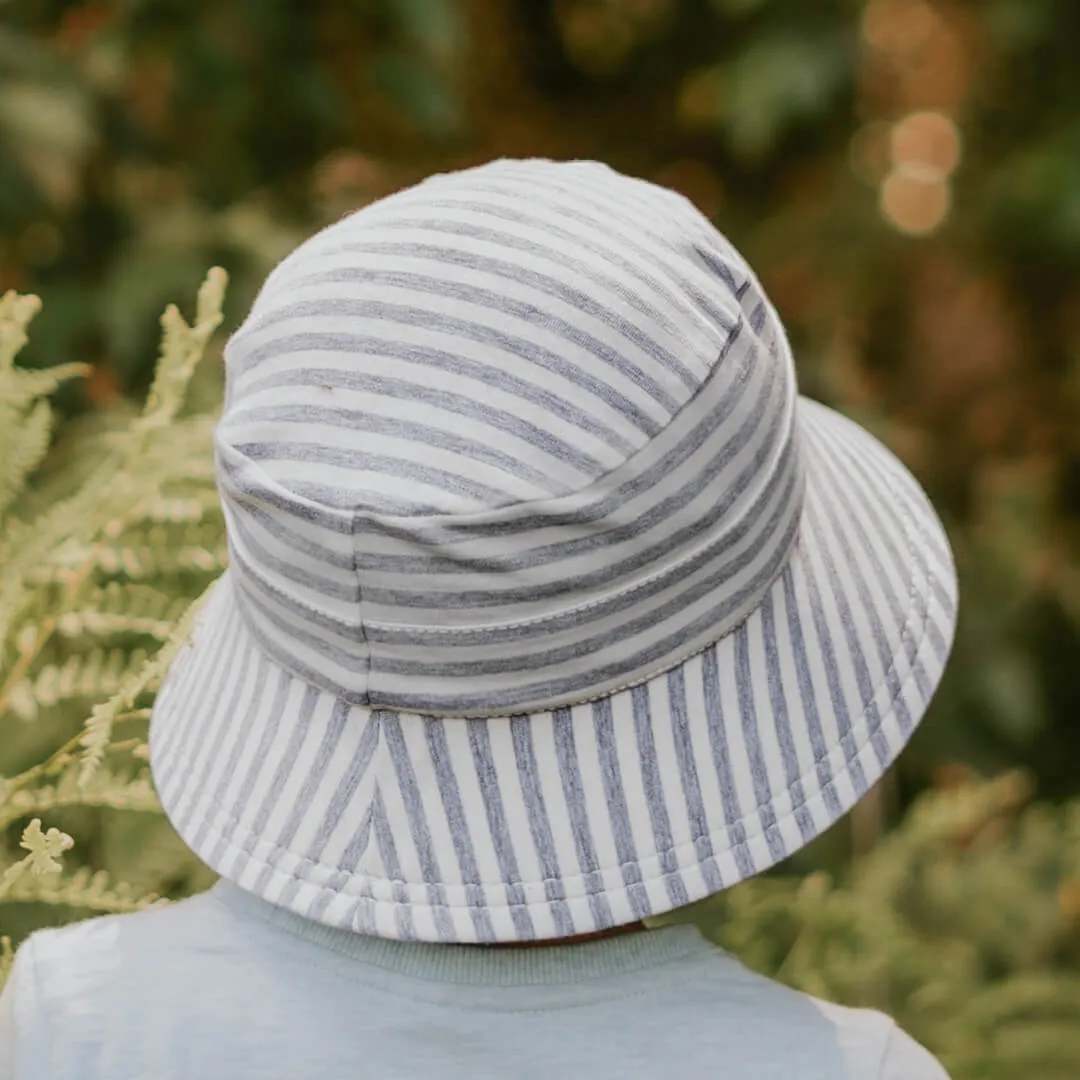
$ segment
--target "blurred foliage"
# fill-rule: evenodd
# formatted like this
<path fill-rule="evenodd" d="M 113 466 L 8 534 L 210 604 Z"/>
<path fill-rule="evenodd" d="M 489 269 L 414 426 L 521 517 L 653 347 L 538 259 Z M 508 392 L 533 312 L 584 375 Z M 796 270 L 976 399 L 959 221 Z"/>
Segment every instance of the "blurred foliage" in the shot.
<path fill-rule="evenodd" d="M 941 1058 L 953 1080 L 1070 1080 L 1080 1071 L 1080 799 L 1056 811 L 1045 804 L 1025 805 L 1030 785 L 1018 774 L 1006 774 L 997 780 L 929 793 L 917 800 L 902 824 L 837 882 L 818 872 L 802 879 L 783 876 L 757 877 L 678 915 L 678 921 L 692 921 L 751 967 L 814 995 L 849 1005 L 881 1009 Z"/>
<path fill-rule="evenodd" d="M 126 409 L 148 386 L 156 316 L 166 299 L 194 290 L 207 264 L 221 264 L 233 279 L 225 326 L 237 325 L 267 270 L 299 239 L 344 213 L 432 172 L 501 156 L 593 157 L 683 191 L 728 233 L 755 266 L 790 329 L 804 390 L 856 417 L 891 445 L 927 486 L 951 529 L 962 577 L 962 617 L 954 659 L 934 709 L 874 814 L 888 820 L 943 766 L 987 772 L 1022 764 L 1055 799 L 1080 792 L 1080 561 L 1080 74 L 1074 59 L 1080 8 L 1069 0 L 404 0 L 311 0 L 300 7 L 257 0 L 8 0 L 0 9 L 0 286 L 40 294 L 50 312 L 23 358 L 30 367 L 75 360 L 92 365 L 92 376 L 58 398 L 65 416 Z"/>
<path fill-rule="evenodd" d="M 38 306 L 34 298 L 8 294 L 0 303 L 0 401 L 6 459 L 20 464 L 0 481 L 0 692 L 0 985 L 12 965 L 12 944 L 40 925 L 86 914 L 129 912 L 204 888 L 214 876 L 185 849 L 162 815 L 145 766 L 147 716 L 165 666 L 188 639 L 194 612 L 224 562 L 224 528 L 214 495 L 210 434 L 217 407 L 188 396 L 193 373 L 220 318 L 224 273 L 213 270 L 201 289 L 192 325 L 172 307 L 164 315 L 161 355 L 144 409 L 96 429 L 68 432 L 75 444 L 47 463 L 51 415 L 45 398 L 63 381 L 83 373 L 73 365 L 30 372 L 12 363 Z M 1019 773 L 946 788 L 919 797 L 900 825 L 837 876 L 767 874 L 649 924 L 690 921 L 756 969 L 830 1001 L 884 1010 L 942 1059 L 954 1080 L 1072 1080 L 1080 1066 L 1080 801 L 1029 804 L 1030 785 Z M 81 479 L 71 483 L 71 460 L 81 462 Z M 27 476 L 43 465 L 37 486 L 27 489 Z"/>
<path fill-rule="evenodd" d="M 145 766 L 147 717 L 165 665 L 186 640 L 199 599 L 224 564 L 223 525 L 214 494 L 210 435 L 221 395 L 220 366 L 198 365 L 220 320 L 225 274 L 213 270 L 201 289 L 191 325 L 171 306 L 162 319 L 162 346 L 143 409 L 112 399 L 66 429 L 49 452 L 53 417 L 45 399 L 66 380 L 87 372 L 76 363 L 31 370 L 13 365 L 39 303 L 9 292 L 0 305 L 0 787 L 0 984 L 11 965 L 11 944 L 42 925 L 96 913 L 130 911 L 203 889 L 214 876 L 185 849 L 162 815 Z M 955 1080 L 1071 1080 L 1080 1063 L 1080 800 L 1026 805 L 1030 785 L 1012 773 L 993 781 L 958 784 L 955 770 L 937 775 L 938 790 L 920 797 L 897 826 L 836 875 L 790 876 L 794 863 L 657 922 L 690 919 L 752 966 L 801 989 L 842 1003 L 883 1009 L 942 1059 Z M 1035 485 L 1014 482 L 999 497 L 1005 534 L 1027 518 Z M 873 827 L 885 813 L 881 788 L 864 801 Z"/>
<path fill-rule="evenodd" d="M 49 919 L 50 907 L 84 912 L 121 912 L 145 907 L 164 895 L 213 880 L 167 825 L 151 783 L 145 742 L 149 709 L 165 668 L 185 640 L 202 595 L 225 565 L 224 527 L 215 489 L 210 438 L 217 404 L 201 409 L 188 387 L 211 335 L 220 323 L 225 274 L 217 268 L 200 289 L 192 325 L 171 305 L 162 318 L 162 351 L 144 408 L 133 415 L 118 412 L 96 428 L 69 427 L 56 458 L 48 460 L 53 419 L 47 398 L 63 382 L 86 372 L 74 363 L 33 371 L 13 365 L 40 301 L 9 292 L 0 302 L 0 439 L 5 467 L 0 474 L 0 905 L 6 907 L 0 931 L 16 940 Z M 80 866 L 57 880 L 63 853 L 73 847 Z"/>

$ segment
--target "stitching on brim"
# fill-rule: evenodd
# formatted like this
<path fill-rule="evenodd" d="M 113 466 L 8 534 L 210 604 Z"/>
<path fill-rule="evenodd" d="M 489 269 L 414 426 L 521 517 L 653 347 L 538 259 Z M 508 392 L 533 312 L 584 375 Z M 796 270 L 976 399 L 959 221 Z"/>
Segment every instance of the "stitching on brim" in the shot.
<path fill-rule="evenodd" d="M 436 909 L 467 911 L 476 908 L 470 903 L 431 905 L 426 898 L 431 887 L 457 890 L 476 889 L 541 888 L 549 883 L 558 883 L 563 888 L 621 870 L 627 866 L 635 867 L 642 875 L 641 885 L 664 881 L 702 864 L 700 857 L 683 866 L 678 853 L 693 850 L 705 838 L 715 847 L 714 839 L 742 827 L 746 836 L 742 841 L 720 847 L 719 856 L 747 850 L 770 829 L 778 829 L 800 810 L 822 800 L 827 789 L 843 772 L 834 772 L 829 762 L 845 751 L 841 740 L 800 775 L 799 783 L 813 778 L 813 793 L 779 814 L 773 805 L 775 819 L 767 827 L 762 818 L 760 805 L 748 810 L 737 822 L 724 824 L 719 830 L 696 836 L 630 864 L 613 864 L 570 876 L 526 882 L 404 882 L 385 878 L 371 879 L 387 886 L 396 885 L 425 898 L 419 902 L 382 899 L 351 893 L 347 894 L 358 902 L 381 908 Z M 915 642 L 908 672 L 895 695 L 890 696 L 886 709 L 878 708 L 880 720 L 856 745 L 856 758 L 864 754 L 887 720 L 895 720 L 895 703 L 904 698 L 917 673 L 917 661 L 928 643 L 928 628 L 933 600 L 927 590 L 925 606 L 920 613 L 918 581 L 928 586 L 932 578 L 930 560 L 921 558 L 915 540 L 928 538 L 933 513 L 924 494 L 919 497 L 929 511 L 923 524 L 902 495 L 896 504 L 913 570 L 908 586 L 909 616 L 901 630 L 900 641 Z M 296 852 L 265 839 L 228 836 L 225 828 L 240 829 L 237 819 L 221 809 L 205 823 L 211 839 L 222 842 L 230 854 L 242 856 L 254 865 L 318 891 L 340 896 L 341 890 L 296 876 L 304 868 L 354 877 L 354 871 L 299 856 Z M 901 658 L 908 660 L 908 650 L 900 647 L 863 707 L 864 718 L 895 671 Z M 674 855 L 681 869 L 655 875 L 644 875 L 642 866 L 659 863 L 667 855 Z M 295 863 L 292 871 L 286 874 L 256 851 L 261 847 Z M 529 909 L 548 905 L 546 898 L 530 904 L 487 903 L 482 910 Z M 602 887 L 563 898 L 565 903 L 578 903 L 613 890 Z M 817 783 L 817 769 L 825 763 L 831 775 L 829 785 Z M 877 778 L 888 766 L 880 766 L 875 756 L 866 770 Z M 921 632 L 916 636 L 914 620 L 921 615 Z M 759 873 L 777 862 L 772 858 L 755 873 Z M 792 783 L 784 794 L 791 796 Z M 740 878 L 728 882 L 727 887 L 738 882 Z M 715 863 L 717 852 L 710 858 Z"/>

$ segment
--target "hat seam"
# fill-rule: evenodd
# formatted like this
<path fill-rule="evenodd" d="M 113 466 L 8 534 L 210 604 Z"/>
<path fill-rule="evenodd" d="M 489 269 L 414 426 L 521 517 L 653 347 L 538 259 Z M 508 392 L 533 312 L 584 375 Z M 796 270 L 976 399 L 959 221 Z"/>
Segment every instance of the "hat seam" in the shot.
<path fill-rule="evenodd" d="M 930 591 L 932 572 L 929 558 L 921 553 L 916 540 L 929 541 L 929 519 L 922 521 L 907 498 L 901 497 L 896 504 L 912 569 L 907 591 L 909 615 L 900 632 L 900 644 L 863 708 L 864 714 L 870 711 L 903 658 L 910 667 L 897 692 L 889 700 L 888 716 L 918 674 L 918 661 L 927 644 L 932 598 Z M 770 807 L 755 805 L 735 822 L 724 824 L 720 829 L 694 836 L 648 856 L 648 863 L 661 864 L 664 857 L 695 849 L 704 839 L 712 842 L 717 833 L 731 835 L 740 827 L 746 839 L 723 848 L 722 855 L 749 848 L 754 841 L 790 820 L 798 811 L 823 798 L 833 780 L 765 823 L 762 812 Z M 304 857 L 268 839 L 251 843 L 250 832 L 241 840 L 228 835 L 225 829 L 241 830 L 241 823 L 236 817 L 220 808 L 206 827 L 230 849 L 278 875 L 279 857 L 296 860 L 295 870 L 305 869 L 334 874 L 352 874 L 340 867 Z M 642 873 L 643 861 L 615 863 L 570 876 L 508 883 L 503 880 L 434 883 L 446 888 L 459 889 L 524 887 L 537 888 L 553 882 L 564 887 L 631 867 Z M 831 769 L 831 761 L 845 753 L 845 737 L 841 736 L 825 756 L 816 759 L 796 778 L 800 782 L 815 778 L 823 764 Z M 882 722 L 868 728 L 854 749 L 856 758 L 872 743 L 881 729 Z M 398 879 L 378 878 L 383 883 L 425 893 L 433 882 L 415 883 Z M 687 869 L 680 864 L 680 869 L 647 878 L 662 881 Z M 528 908 L 531 904 L 486 904 L 486 908 Z M 403 902 L 368 898 L 376 904 L 402 904 Z M 791 798 L 792 783 L 787 791 L 778 793 L 778 798 Z M 447 907 L 467 909 L 471 904 L 448 904 Z M 906 642 L 916 643 L 910 659 Z M 922 582 L 924 603 L 917 602 Z M 326 885 L 311 882 L 317 888 L 325 891 Z M 272 862 L 259 852 L 260 848 L 271 856 Z M 596 893 L 582 892 L 578 895 L 585 898 Z M 284 875 L 294 881 L 296 873 Z M 599 697 L 605 698 L 618 691 L 612 691 Z"/>
<path fill-rule="evenodd" d="M 723 848 L 722 854 L 748 849 L 754 841 L 771 829 L 775 829 L 816 800 L 822 801 L 827 785 L 822 785 L 811 795 L 792 805 L 782 814 L 776 814 L 769 826 L 764 823 L 761 812 L 765 807 L 755 806 L 734 823 L 726 823 L 718 830 L 699 835 L 649 856 L 648 862 L 662 864 L 663 856 L 674 855 L 689 850 L 695 853 L 698 844 L 704 839 L 712 841 L 717 832 L 731 833 L 741 826 L 746 839 Z M 436 884 L 444 888 L 480 888 L 537 887 L 552 883 L 559 883 L 564 889 L 577 882 L 584 882 L 596 876 L 623 870 L 626 866 L 635 867 L 641 872 L 643 864 L 641 860 L 631 863 L 615 863 L 578 874 L 529 881 L 507 882 L 503 880 L 493 881 L 418 883 L 386 878 L 377 880 L 426 895 L 431 885 Z M 239 830 L 240 822 L 231 814 L 220 809 L 207 828 L 229 848 L 237 851 L 262 867 L 280 874 L 277 866 L 257 852 L 260 847 L 287 857 L 297 858 L 295 853 L 271 840 L 261 839 L 251 846 L 225 833 L 220 822 Z M 929 596 L 922 619 L 922 632 L 908 672 L 891 702 L 898 700 L 917 676 L 916 661 L 930 639 L 925 630 L 929 622 Z M 818 767 L 840 755 L 847 757 L 842 739 L 836 743 L 825 757 L 814 762 L 798 779 L 802 781 L 817 774 Z M 313 869 L 335 873 L 352 873 L 340 867 L 304 857 L 297 860 L 296 868 Z M 903 650 L 898 650 L 890 667 L 863 708 L 865 712 L 869 710 L 894 669 Z M 356 899 L 393 907 L 414 907 L 413 901 L 390 900 L 356 895 Z M 872 744 L 882 724 L 868 729 L 866 735 L 857 744 L 856 757 Z M 686 868 L 680 863 L 680 869 L 656 875 L 641 875 L 651 881 L 661 881 L 680 875 Z M 488 909 L 530 908 L 530 903 L 489 903 L 483 905 Z M 915 565 L 929 581 L 928 566 L 916 558 Z M 446 903 L 447 908 L 469 909 L 475 905 L 467 903 Z M 567 896 L 567 900 L 579 899 L 594 895 L 596 891 Z M 915 574 L 908 595 L 915 593 Z M 326 886 L 310 882 L 321 891 Z"/>
<path fill-rule="evenodd" d="M 752 335 L 756 343 L 760 345 L 760 334 L 754 330 L 745 314 L 741 312 L 718 346 L 716 362 L 699 386 L 659 429 L 619 463 L 575 490 L 556 496 L 515 500 L 501 505 L 462 512 L 444 511 L 434 514 L 385 514 L 366 511 L 361 508 L 343 509 L 319 507 L 340 520 L 352 518 L 374 520 L 391 528 L 401 522 L 404 527 L 415 529 L 420 525 L 457 527 L 496 514 L 526 511 L 535 506 L 545 507 L 579 497 L 585 492 L 598 487 L 613 474 L 625 468 L 629 462 L 643 454 L 653 443 L 676 425 L 680 417 L 701 398 L 720 371 L 721 364 L 744 329 Z M 311 502 L 268 473 L 259 461 L 242 455 L 224 435 L 229 417 L 223 414 L 215 428 L 214 438 L 243 459 L 244 467 L 257 474 L 260 481 L 291 498 Z M 793 408 L 797 408 L 798 394 L 792 393 Z M 749 370 L 749 359 L 743 365 Z"/>
<path fill-rule="evenodd" d="M 745 525 L 746 515 L 745 511 L 736 522 L 722 533 L 708 538 L 680 554 L 676 559 L 621 588 L 557 612 L 485 624 L 464 626 L 434 626 L 371 620 L 366 625 L 379 630 L 401 631 L 418 630 L 429 636 L 448 637 L 492 629 L 498 630 L 537 626 L 573 615 L 590 612 L 594 609 L 639 592 L 665 577 L 678 573 L 685 565 L 699 559 L 705 559 L 714 549 L 726 544 L 729 549 L 744 542 L 752 529 Z M 785 450 L 791 439 L 797 439 L 800 432 L 797 411 L 793 406 L 788 422 L 789 442 L 783 444 L 775 455 L 774 468 L 747 501 L 753 506 L 765 495 L 766 504 L 777 495 L 775 491 L 768 492 L 769 484 L 784 468 Z M 800 517 L 804 491 L 805 473 L 797 459 L 787 466 L 794 475 L 793 484 L 796 490 L 788 503 L 796 517 Z M 741 529 L 745 531 L 732 542 L 731 537 Z M 788 555 L 793 546 L 793 542 L 788 544 Z M 782 565 L 775 577 L 784 571 Z"/>
<path fill-rule="evenodd" d="M 696 846 L 704 839 L 712 839 L 716 833 L 707 833 L 650 856 L 648 862 L 660 865 L 662 856 L 690 849 L 695 855 L 692 863 L 653 875 L 642 871 L 643 862 L 616 864 L 571 876 L 523 882 L 494 881 L 461 883 L 429 882 L 418 883 L 386 878 L 378 879 L 380 883 L 408 890 L 417 898 L 401 899 L 382 898 L 359 893 L 349 894 L 352 900 L 386 910 L 434 908 L 429 899 L 429 891 L 432 884 L 448 889 L 495 888 L 505 891 L 513 886 L 539 888 L 551 884 L 560 886 L 568 893 L 567 887 L 573 883 L 622 870 L 626 866 L 637 868 L 644 884 L 659 883 L 681 878 L 685 872 L 703 862 L 696 854 Z M 757 808 L 742 817 L 736 825 L 743 825 L 748 817 L 757 818 L 757 827 L 754 833 L 745 828 L 745 839 L 711 855 L 708 861 L 715 863 L 719 856 L 747 852 L 768 829 L 775 829 L 795 816 L 800 810 L 823 804 L 827 786 L 823 786 L 793 805 L 766 827 Z M 211 839 L 222 840 L 227 851 L 238 852 L 261 869 L 267 869 L 284 882 L 297 881 L 295 872 L 286 872 L 222 831 L 218 825 L 211 823 L 208 827 Z M 489 911 L 530 910 L 541 902 L 517 901 L 494 901 L 486 898 L 482 908 Z M 351 874 L 346 870 L 303 857 L 297 861 L 295 869 L 312 867 L 341 874 Z M 576 904 L 610 891 L 606 888 L 564 895 L 564 902 Z M 472 910 L 479 906 L 469 901 L 458 903 L 448 901 L 438 906 L 445 910 Z M 322 893 L 329 892 L 337 896 L 344 890 L 313 881 L 301 883 Z M 294 853 L 270 841 L 260 840 L 258 844 L 294 857 Z M 872 737 L 877 728 L 857 746 L 859 756 L 872 746 Z M 916 678 L 914 667 L 901 685 L 901 694 Z M 920 650 L 928 643 L 928 635 L 922 635 Z M 746 878 L 741 878 L 722 887 L 729 888 Z M 223 815 L 228 822 L 236 823 L 232 815 Z M 832 753 L 844 748 L 838 743 Z M 722 831 L 730 831 L 731 826 L 725 825 Z"/>

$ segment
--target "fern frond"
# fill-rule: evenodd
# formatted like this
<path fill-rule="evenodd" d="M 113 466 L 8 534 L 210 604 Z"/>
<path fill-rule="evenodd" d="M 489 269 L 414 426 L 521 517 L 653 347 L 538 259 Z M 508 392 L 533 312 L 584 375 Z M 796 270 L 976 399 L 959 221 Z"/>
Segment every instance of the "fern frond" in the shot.
<path fill-rule="evenodd" d="M 1024 972 L 1009 980 L 993 984 L 976 996 L 968 1005 L 966 1012 L 971 1023 L 987 1031 L 991 1031 L 1006 1023 L 1020 1022 L 1029 1017 L 1056 1018 L 1068 1021 L 1080 1031 L 1080 976 L 1062 972 L 1043 972 Z"/>
<path fill-rule="evenodd" d="M 0 877 L 0 900 L 7 899 L 18 881 L 28 875 L 38 876 L 61 872 L 61 854 L 72 847 L 74 842 L 70 836 L 56 828 L 50 828 L 46 831 L 42 831 L 40 818 L 34 818 L 24 830 L 19 845 L 30 853 L 8 867 Z"/>
<path fill-rule="evenodd" d="M 80 609 L 65 612 L 56 619 L 56 631 L 62 638 L 75 639 L 87 636 L 109 636 L 123 634 L 137 634 L 150 636 L 165 641 L 190 601 L 182 597 L 177 597 L 148 585 L 126 582 L 110 581 L 104 587 L 93 590 L 86 596 Z"/>
<path fill-rule="evenodd" d="M 185 573 L 213 574 L 220 573 L 228 564 L 228 551 L 220 535 L 212 546 L 200 544 L 169 547 L 157 544 L 131 545 L 101 545 L 87 559 L 92 569 L 113 576 L 122 576 L 133 582 L 144 582 Z M 58 563 L 39 567 L 27 575 L 27 581 L 33 586 L 65 585 L 71 582 L 76 571 L 69 567 Z"/>
<path fill-rule="evenodd" d="M 10 938 L 6 936 L 0 936 L 0 992 L 2 992 L 14 965 L 14 952 Z"/>
<path fill-rule="evenodd" d="M 39 711 L 79 699 L 107 697 L 118 693 L 146 664 L 148 652 L 140 648 L 130 651 L 118 647 L 107 649 L 101 647 L 70 655 L 63 664 L 48 664 L 42 667 L 33 680 L 26 679 L 16 686 L 10 695 L 9 706 L 20 719 L 28 722 L 36 718 Z"/>
<path fill-rule="evenodd" d="M 87 867 L 81 867 L 68 876 L 46 879 L 18 878 L 0 899 L 10 902 L 38 902 L 56 906 L 72 907 L 102 914 L 125 914 L 168 903 L 155 893 L 140 894 L 129 884 L 122 882 L 113 884 L 110 874 L 103 870 L 93 871 Z"/>
<path fill-rule="evenodd" d="M 64 381 L 90 371 L 85 364 L 67 364 L 39 371 L 14 368 L 15 357 L 27 341 L 26 327 L 41 307 L 38 298 L 9 292 L 0 301 L 0 518 L 4 515 L 25 486 L 28 477 L 41 462 L 48 448 L 53 426 L 53 413 L 46 399 Z"/>
<path fill-rule="evenodd" d="M 79 783 L 83 787 L 89 784 L 95 772 L 100 766 L 112 735 L 113 727 L 120 715 L 132 706 L 138 695 L 147 690 L 164 674 L 176 653 L 188 642 L 198 613 L 212 589 L 212 584 L 187 609 L 169 639 L 155 655 L 126 677 L 123 687 L 105 702 L 95 706 L 85 724 L 80 741 L 83 751 Z"/>
<path fill-rule="evenodd" d="M 48 402 L 40 399 L 5 435 L 2 465 L 3 473 L 0 483 L 0 514 L 3 514 L 21 491 L 30 475 L 43 459 L 49 447 L 53 426 L 53 414 Z"/>
<path fill-rule="evenodd" d="M 143 433 L 169 425 L 181 407 L 190 378 L 211 336 L 222 320 L 221 306 L 227 281 L 225 271 L 215 267 L 209 273 L 198 294 L 195 325 L 189 327 L 173 304 L 169 306 L 162 317 L 163 336 L 160 357 L 143 415 L 133 426 L 134 431 Z"/>
<path fill-rule="evenodd" d="M 14 370 L 14 359 L 28 341 L 27 326 L 41 310 L 41 302 L 38 297 L 31 295 L 20 295 L 9 289 L 0 300 L 0 373 L 6 374 Z"/>
<path fill-rule="evenodd" d="M 81 765 L 66 770 L 56 784 L 14 790 L 0 806 L 0 831 L 21 818 L 76 806 L 103 807 L 112 809 L 154 813 L 160 811 L 160 803 L 154 790 L 148 768 L 143 768 L 133 776 L 113 772 L 103 767 L 96 770 L 83 787 L 79 784 Z"/>
<path fill-rule="evenodd" d="M 220 302 L 226 280 L 223 270 L 212 269 L 200 293 L 199 318 L 195 327 L 187 327 L 173 306 L 163 318 L 164 331 L 162 353 L 152 393 L 143 413 L 116 443 L 116 447 L 76 493 L 54 504 L 34 522 L 35 543 L 5 550 L 3 579 L 0 583 L 0 642 L 6 639 L 12 623 L 25 606 L 25 582 L 41 567 L 50 568 L 50 555 L 70 541 L 93 550 L 96 541 L 107 533 L 119 536 L 127 526 L 129 514 L 141 515 L 144 505 L 158 497 L 163 482 L 157 454 L 162 452 L 160 433 L 168 426 L 170 436 L 185 428 L 183 422 L 174 422 L 191 374 L 222 314 L 213 305 Z M 184 459 L 177 456 L 178 446 L 172 443 L 169 475 L 184 471 Z M 1 320 L 9 338 L 15 333 L 19 343 L 25 340 L 25 331 Z M 75 570 L 76 574 L 93 572 L 92 565 Z M 205 417 L 193 430 L 205 431 Z"/>

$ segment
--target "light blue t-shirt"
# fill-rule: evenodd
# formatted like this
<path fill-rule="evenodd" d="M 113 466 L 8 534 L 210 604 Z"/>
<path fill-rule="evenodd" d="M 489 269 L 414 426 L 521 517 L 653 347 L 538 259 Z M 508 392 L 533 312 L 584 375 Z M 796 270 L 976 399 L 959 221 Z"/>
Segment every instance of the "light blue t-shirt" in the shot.
<path fill-rule="evenodd" d="M 948 1080 L 935 1059 L 879 1012 L 843 1008 L 808 997 L 754 974 L 688 926 L 674 927 L 567 946 L 500 948 L 392 942 L 326 928 L 264 902 L 223 881 L 199 897 L 137 914 L 100 918 L 32 935 L 19 951 L 12 976 L 0 1000 L 0 1080 L 533 1080 L 676 1080 Z"/>

